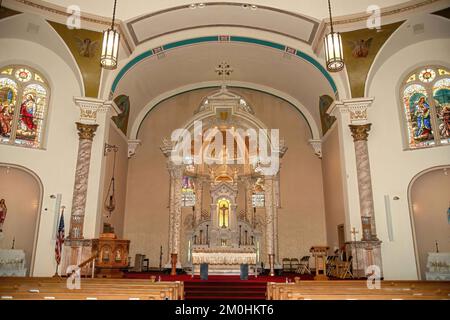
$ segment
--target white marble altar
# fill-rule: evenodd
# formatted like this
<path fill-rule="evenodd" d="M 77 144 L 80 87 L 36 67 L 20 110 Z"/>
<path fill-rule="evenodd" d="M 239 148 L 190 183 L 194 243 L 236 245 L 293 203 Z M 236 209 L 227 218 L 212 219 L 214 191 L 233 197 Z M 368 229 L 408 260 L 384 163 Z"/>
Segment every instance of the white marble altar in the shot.
<path fill-rule="evenodd" d="M 441 281 L 450 281 L 450 252 L 432 252 L 428 253 L 427 266 L 428 270 L 426 273 L 426 280 Z"/>
<path fill-rule="evenodd" d="M 0 249 L 0 276 L 18 276 L 22 277 L 26 276 L 25 259 L 25 253 L 23 250 L 7 249 Z"/>

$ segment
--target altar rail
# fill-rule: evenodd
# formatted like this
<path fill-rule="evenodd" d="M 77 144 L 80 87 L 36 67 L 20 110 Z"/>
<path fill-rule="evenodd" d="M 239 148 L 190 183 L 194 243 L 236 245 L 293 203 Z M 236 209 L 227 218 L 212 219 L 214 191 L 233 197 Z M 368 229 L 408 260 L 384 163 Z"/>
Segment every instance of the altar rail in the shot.
<path fill-rule="evenodd" d="M 152 282 L 149 280 L 127 279 L 81 279 L 81 288 L 72 290 L 67 287 L 67 278 L 21 278 L 5 277 L 0 279 L 0 299 L 3 300 L 105 300 L 184 300 L 184 286 L 183 282 Z"/>
<path fill-rule="evenodd" d="M 346 281 L 336 280 L 338 281 L 299 281 L 295 283 L 277 283 L 269 282 L 267 285 L 267 299 L 270 300 L 450 300 L 450 282 L 412 281 L 381 281 L 381 285 L 380 289 L 369 289 L 367 286 L 367 281 L 358 281 L 354 280 Z"/>

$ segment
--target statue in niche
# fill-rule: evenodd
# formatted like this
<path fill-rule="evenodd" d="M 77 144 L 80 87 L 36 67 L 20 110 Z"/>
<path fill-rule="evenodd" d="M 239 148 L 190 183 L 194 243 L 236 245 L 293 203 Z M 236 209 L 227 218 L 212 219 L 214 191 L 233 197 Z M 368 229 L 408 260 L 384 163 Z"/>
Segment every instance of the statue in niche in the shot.
<path fill-rule="evenodd" d="M 1 199 L 0 202 L 0 233 L 3 232 L 3 225 L 6 218 L 7 211 L 6 202 L 5 204 L 5 199 Z"/>

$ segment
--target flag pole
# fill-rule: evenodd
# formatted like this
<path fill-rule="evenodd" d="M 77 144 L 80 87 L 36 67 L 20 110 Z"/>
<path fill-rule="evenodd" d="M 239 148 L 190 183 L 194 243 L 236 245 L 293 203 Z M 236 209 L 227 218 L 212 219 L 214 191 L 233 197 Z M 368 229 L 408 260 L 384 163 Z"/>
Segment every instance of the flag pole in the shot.
<path fill-rule="evenodd" d="M 54 278 L 60 278 L 60 277 L 58 273 L 59 264 L 57 262 L 55 273 L 53 277 Z"/>

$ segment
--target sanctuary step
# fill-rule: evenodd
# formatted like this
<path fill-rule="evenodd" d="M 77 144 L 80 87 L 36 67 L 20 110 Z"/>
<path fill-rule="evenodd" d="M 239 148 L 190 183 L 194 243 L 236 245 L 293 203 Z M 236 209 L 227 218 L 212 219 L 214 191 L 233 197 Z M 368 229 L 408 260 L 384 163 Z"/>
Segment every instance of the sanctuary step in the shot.
<path fill-rule="evenodd" d="M 206 281 L 202 282 L 185 282 L 185 300 L 224 300 L 222 299 L 230 300 L 266 300 L 266 287 L 267 283 L 263 281 L 259 282 L 253 281 L 243 282 L 245 281 L 231 281 L 227 282 L 221 281 Z"/>

